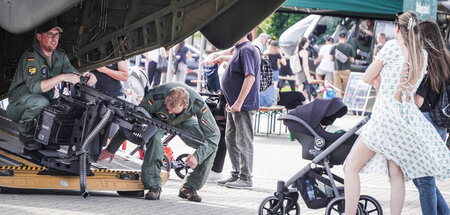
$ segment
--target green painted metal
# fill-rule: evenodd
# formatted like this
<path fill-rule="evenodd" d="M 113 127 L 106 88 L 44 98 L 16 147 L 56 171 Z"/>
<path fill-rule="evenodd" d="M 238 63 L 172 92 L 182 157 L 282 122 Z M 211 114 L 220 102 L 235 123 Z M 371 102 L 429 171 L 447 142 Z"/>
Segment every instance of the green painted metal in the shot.
<path fill-rule="evenodd" d="M 357 0 L 319 0 L 321 1 L 313 0 L 288 0 L 282 5 L 282 10 L 291 11 L 298 11 L 302 12 L 334 15 L 343 16 L 349 16 L 365 18 L 372 18 L 392 20 L 395 19 L 395 13 L 402 11 L 413 11 L 417 13 L 420 19 L 429 19 L 436 20 L 437 4 L 437 0 L 363 0 L 365 1 Z"/>

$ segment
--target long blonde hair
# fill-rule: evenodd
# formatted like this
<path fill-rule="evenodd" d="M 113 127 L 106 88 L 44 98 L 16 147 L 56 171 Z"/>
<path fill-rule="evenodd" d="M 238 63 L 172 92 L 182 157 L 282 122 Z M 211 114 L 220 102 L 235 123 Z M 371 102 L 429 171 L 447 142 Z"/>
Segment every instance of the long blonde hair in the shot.
<path fill-rule="evenodd" d="M 409 11 L 398 15 L 394 23 L 399 27 L 402 38 L 406 47 L 408 51 L 408 65 L 409 63 L 408 72 L 408 76 L 407 81 L 410 83 L 419 79 L 425 63 L 424 59 L 423 48 L 423 44 L 420 37 L 418 26 L 418 22 L 417 15 L 413 12 Z"/>

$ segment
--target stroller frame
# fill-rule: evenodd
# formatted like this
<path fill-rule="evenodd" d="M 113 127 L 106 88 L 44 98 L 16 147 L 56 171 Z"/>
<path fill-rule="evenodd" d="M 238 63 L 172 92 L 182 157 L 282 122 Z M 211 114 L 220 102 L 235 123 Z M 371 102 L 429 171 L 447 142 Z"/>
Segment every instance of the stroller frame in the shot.
<path fill-rule="evenodd" d="M 286 181 L 277 181 L 277 189 L 273 196 L 268 197 L 261 203 L 259 213 L 264 215 L 263 210 L 268 210 L 268 214 L 288 214 L 291 210 L 295 210 L 298 212 L 292 214 L 300 214 L 300 211 L 298 203 L 299 195 L 299 191 L 298 182 L 307 175 L 316 175 L 315 179 L 332 188 L 333 192 L 333 199 L 328 204 L 327 211 L 331 204 L 340 204 L 339 207 L 341 207 L 344 201 L 343 189 L 340 191 L 336 185 L 336 181 L 344 185 L 344 179 L 332 173 L 328 157 L 331 153 L 349 138 L 358 130 L 364 126 L 370 118 L 370 115 L 366 117 L 349 130 L 330 145 L 324 150 L 320 149 L 325 146 L 325 140 L 315 131 L 304 120 L 292 115 L 283 115 L 277 120 L 290 120 L 302 124 L 310 133 L 314 135 L 314 150 L 309 151 L 315 155 L 311 162 Z M 365 205 L 360 202 L 357 209 L 358 214 L 365 214 L 371 212 L 364 211 L 363 207 L 367 206 L 367 201 L 374 205 L 379 214 L 382 214 L 382 210 L 380 205 L 373 197 L 361 195 L 360 201 L 365 201 Z M 327 174 L 328 179 L 316 172 L 318 171 Z M 270 208 L 264 207 L 265 203 L 270 203 Z M 330 212 L 326 212 L 328 215 Z"/>

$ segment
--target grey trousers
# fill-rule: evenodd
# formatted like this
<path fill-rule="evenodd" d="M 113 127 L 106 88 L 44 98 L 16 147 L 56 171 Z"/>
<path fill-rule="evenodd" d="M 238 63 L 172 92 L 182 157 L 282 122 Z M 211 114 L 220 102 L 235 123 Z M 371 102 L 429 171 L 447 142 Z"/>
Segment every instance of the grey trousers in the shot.
<path fill-rule="evenodd" d="M 232 166 L 232 176 L 237 177 L 243 180 L 251 180 L 252 176 L 253 162 L 253 141 L 254 137 L 253 130 L 253 121 L 256 111 L 248 111 L 244 110 L 240 112 L 227 112 L 227 118 L 225 134 L 225 138 L 228 152 Z"/>

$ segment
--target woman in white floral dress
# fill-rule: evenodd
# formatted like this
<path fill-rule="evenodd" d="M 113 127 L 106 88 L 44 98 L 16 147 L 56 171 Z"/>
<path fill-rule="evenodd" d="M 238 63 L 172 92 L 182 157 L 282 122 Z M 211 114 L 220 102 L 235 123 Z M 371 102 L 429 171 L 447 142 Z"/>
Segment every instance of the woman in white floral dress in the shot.
<path fill-rule="evenodd" d="M 427 62 L 427 53 L 423 50 L 417 26 L 418 22 L 416 14 L 408 11 L 397 16 L 395 23 L 394 39 L 386 43 L 367 70 L 363 79 L 366 83 L 371 83 L 380 76 L 381 83 L 372 113 L 371 118 L 362 129 L 360 137 L 353 147 L 344 166 L 345 176 L 345 214 L 355 214 L 360 191 L 360 182 L 359 175 L 360 171 L 384 173 L 390 175 L 391 193 L 390 208 L 391 214 L 400 214 L 403 206 L 405 193 L 405 180 L 426 176 L 434 176 L 439 179 L 450 177 L 450 153 L 446 148 L 444 143 L 437 132 L 416 106 L 413 97 L 426 72 Z"/>

